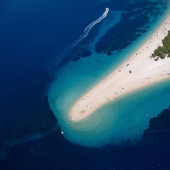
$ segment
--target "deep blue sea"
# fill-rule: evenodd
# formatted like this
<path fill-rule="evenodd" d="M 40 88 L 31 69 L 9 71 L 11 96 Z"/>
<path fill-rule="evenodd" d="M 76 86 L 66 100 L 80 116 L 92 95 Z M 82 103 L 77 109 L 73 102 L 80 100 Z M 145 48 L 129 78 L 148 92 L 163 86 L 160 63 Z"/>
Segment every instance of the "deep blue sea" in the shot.
<path fill-rule="evenodd" d="M 0 170 L 23 170 L 27 169 L 58 170 L 146 170 L 154 169 L 166 170 L 170 169 L 170 81 L 163 82 L 147 89 L 143 89 L 134 94 L 128 95 L 118 104 L 106 106 L 101 109 L 111 112 L 116 109 L 119 113 L 119 116 L 111 114 L 106 117 L 102 116 L 100 118 L 95 115 L 88 120 L 82 123 L 73 125 L 67 118 L 67 112 L 72 104 L 76 99 L 104 77 L 113 69 L 129 56 L 161 22 L 169 10 L 169 0 L 163 0 L 80 0 L 27 0 L 29 1 L 18 0 L 0 1 L 0 119 Z M 105 11 L 106 7 L 110 9 L 108 15 L 90 29 L 86 37 L 82 38 L 85 34 L 84 29 L 101 16 Z M 49 100 L 52 93 L 56 98 L 55 103 L 57 106 L 56 112 L 53 112 L 52 105 Z M 63 137 L 61 130 L 68 131 Z M 146 120 L 143 115 L 149 115 Z M 115 125 L 111 120 L 115 119 Z M 136 112 L 137 116 L 133 119 Z M 127 113 L 125 117 L 123 113 Z M 94 120 L 98 120 L 94 124 Z"/>

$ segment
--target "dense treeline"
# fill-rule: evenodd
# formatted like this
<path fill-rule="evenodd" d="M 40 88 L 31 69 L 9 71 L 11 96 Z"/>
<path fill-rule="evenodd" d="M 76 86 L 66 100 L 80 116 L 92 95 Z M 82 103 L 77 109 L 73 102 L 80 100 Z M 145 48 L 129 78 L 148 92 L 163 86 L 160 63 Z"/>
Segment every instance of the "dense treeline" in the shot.
<path fill-rule="evenodd" d="M 152 57 L 156 57 L 156 56 L 158 57 L 154 60 L 156 61 L 160 58 L 163 59 L 167 56 L 168 57 L 170 57 L 170 31 L 168 31 L 168 35 L 162 40 L 163 46 L 162 47 L 160 46 L 156 49 L 152 55 Z"/>

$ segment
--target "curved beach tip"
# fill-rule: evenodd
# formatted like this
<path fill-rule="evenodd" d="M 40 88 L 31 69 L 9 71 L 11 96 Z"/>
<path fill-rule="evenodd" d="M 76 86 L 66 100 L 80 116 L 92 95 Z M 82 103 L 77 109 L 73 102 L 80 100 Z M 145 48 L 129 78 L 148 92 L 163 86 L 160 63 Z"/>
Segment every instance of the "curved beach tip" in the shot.
<path fill-rule="evenodd" d="M 109 10 L 110 9 L 106 7 L 106 8 L 107 13 Z"/>

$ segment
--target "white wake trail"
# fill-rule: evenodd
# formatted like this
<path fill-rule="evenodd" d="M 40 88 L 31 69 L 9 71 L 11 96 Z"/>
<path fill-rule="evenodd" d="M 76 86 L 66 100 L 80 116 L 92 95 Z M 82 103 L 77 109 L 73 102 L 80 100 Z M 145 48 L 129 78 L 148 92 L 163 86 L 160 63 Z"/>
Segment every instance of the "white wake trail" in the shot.
<path fill-rule="evenodd" d="M 102 21 L 107 15 L 109 11 L 109 8 L 106 8 L 105 12 L 103 13 L 101 17 L 100 17 L 96 20 L 87 26 L 84 30 L 83 34 L 76 40 L 66 48 L 59 54 L 57 58 L 59 57 L 59 59 L 57 63 L 57 66 L 58 64 L 64 55 L 74 47 L 78 45 L 78 42 L 79 44 L 82 40 L 83 39 L 89 34 L 89 32 L 92 28 L 93 27 L 98 23 Z"/>
<path fill-rule="evenodd" d="M 101 17 L 100 17 L 96 20 L 87 26 L 84 31 L 84 34 L 81 35 L 77 41 L 78 44 L 83 38 L 85 38 L 88 34 L 89 32 L 92 28 L 93 27 L 98 23 L 102 21 L 107 15 L 109 11 L 109 8 L 106 8 L 105 12 L 103 13 Z"/>

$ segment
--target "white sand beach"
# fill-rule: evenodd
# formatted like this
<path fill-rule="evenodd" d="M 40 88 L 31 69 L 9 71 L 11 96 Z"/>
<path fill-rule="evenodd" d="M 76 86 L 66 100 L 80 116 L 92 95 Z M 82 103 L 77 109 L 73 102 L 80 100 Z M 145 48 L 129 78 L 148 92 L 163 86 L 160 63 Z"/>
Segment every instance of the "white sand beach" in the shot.
<path fill-rule="evenodd" d="M 168 16 L 164 22 L 147 40 L 132 56 L 115 70 L 108 76 L 89 91 L 76 101 L 73 106 L 70 112 L 70 117 L 72 121 L 79 121 L 85 118 L 91 114 L 95 112 L 102 106 L 109 102 L 115 101 L 118 97 L 147 86 L 162 81 L 166 79 L 170 79 L 170 58 L 160 59 L 158 61 L 154 61 L 154 59 L 150 56 L 157 47 L 162 45 L 162 40 L 167 34 L 170 29 L 170 16 Z"/>

